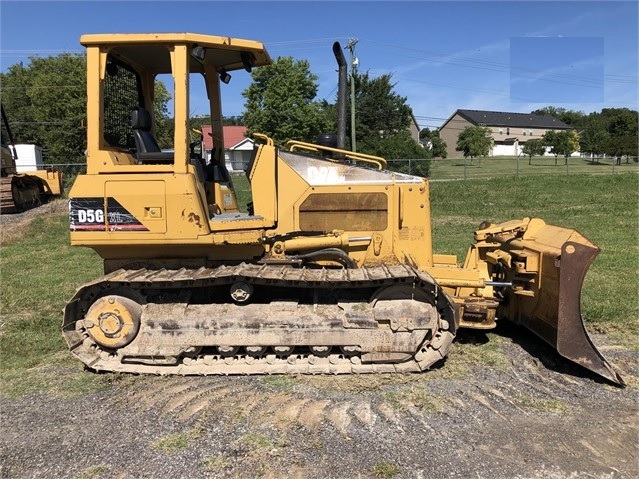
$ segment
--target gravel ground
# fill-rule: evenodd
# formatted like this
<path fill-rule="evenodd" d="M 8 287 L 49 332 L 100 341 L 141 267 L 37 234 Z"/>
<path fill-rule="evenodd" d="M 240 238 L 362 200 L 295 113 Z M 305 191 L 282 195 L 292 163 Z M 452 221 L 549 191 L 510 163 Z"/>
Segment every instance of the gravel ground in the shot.
<path fill-rule="evenodd" d="M 483 335 L 470 332 L 460 337 L 442 366 L 425 374 L 291 377 L 173 377 L 114 375 L 106 390 L 74 396 L 43 394 L 9 397 L 0 392 L 0 477 L 5 478 L 254 478 L 558 478 L 638 478 L 638 414 L 639 364 L 636 353 L 610 344 L 604 336 L 592 337 L 604 355 L 617 367 L 629 386 L 622 389 L 608 384 L 563 359 L 524 330 L 503 324 L 487 344 Z M 67 201 L 58 200 L 21 215 L 0 217 L 3 237 L 24 227 L 26 221 L 44 211 L 64 211 Z M 50 373 L 60 377 L 78 373 L 78 366 L 70 357 Z M 493 355 L 476 355 L 490 347 Z"/>
<path fill-rule="evenodd" d="M 635 354 L 618 347 L 606 347 L 604 336 L 595 340 L 629 383 L 624 390 L 610 385 L 568 363 L 519 328 L 510 327 L 499 334 L 499 351 L 509 362 L 499 367 L 468 367 L 465 352 L 483 345 L 456 344 L 443 367 L 418 375 L 315 376 L 309 377 L 168 377 L 118 376 L 107 391 L 74 397 L 31 395 L 15 398 L 0 397 L 2 428 L 0 436 L 1 477 L 11 478 L 122 478 L 251 477 L 348 478 L 389 477 L 414 478 L 636 478 L 639 474 L 637 460 L 637 377 L 639 370 Z"/>

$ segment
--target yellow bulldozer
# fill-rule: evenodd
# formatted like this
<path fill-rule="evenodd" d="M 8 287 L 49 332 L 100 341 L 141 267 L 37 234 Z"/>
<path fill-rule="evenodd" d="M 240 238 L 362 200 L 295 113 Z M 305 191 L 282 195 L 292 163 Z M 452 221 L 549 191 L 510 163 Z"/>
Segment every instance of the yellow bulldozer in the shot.
<path fill-rule="evenodd" d="M 80 37 L 87 53 L 87 173 L 77 178 L 69 194 L 70 244 L 93 248 L 103 260 L 105 275 L 79 288 L 64 310 L 63 333 L 72 353 L 92 370 L 160 374 L 323 374 L 425 371 L 445 358 L 460 328 L 491 329 L 504 318 L 529 328 L 564 356 L 616 384 L 624 381 L 590 341 L 580 314 L 580 293 L 584 276 L 599 249 L 576 231 L 547 224 L 537 217 L 479 226 L 462 266 L 455 256 L 432 251 L 429 183 L 425 178 L 389 171 L 383 158 L 347 151 L 341 146 L 292 141 L 282 147 L 264 134 L 255 134 L 256 145 L 245 171 L 253 197 L 247 212 L 239 212 L 231 175 L 225 166 L 220 89 L 232 73 L 251 70 L 272 63 L 263 44 L 256 41 L 190 33 L 162 34 L 93 34 Z M 190 140 L 189 95 L 196 80 L 206 85 L 214 146 L 210 159 L 196 153 Z M 172 149 L 163 151 L 156 142 L 152 117 L 154 88 L 158 75 L 169 75 L 173 84 L 174 132 Z"/>
<path fill-rule="evenodd" d="M 0 191 L 0 213 L 17 213 L 38 206 L 52 198 L 61 195 L 63 191 L 62 178 L 60 172 L 52 168 L 36 169 L 18 172 L 17 162 L 18 158 L 14 140 L 4 106 L 0 106 L 2 117 L 3 130 L 1 146 Z"/>

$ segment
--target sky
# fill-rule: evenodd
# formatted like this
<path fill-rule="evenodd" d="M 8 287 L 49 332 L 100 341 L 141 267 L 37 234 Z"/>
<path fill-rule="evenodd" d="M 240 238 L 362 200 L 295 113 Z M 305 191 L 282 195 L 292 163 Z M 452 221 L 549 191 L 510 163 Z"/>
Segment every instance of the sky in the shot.
<path fill-rule="evenodd" d="M 348 64 L 357 63 L 357 71 L 375 77 L 390 73 L 395 93 L 405 98 L 421 128 L 439 128 L 458 109 L 469 109 L 526 113 L 549 105 L 587 113 L 609 107 L 638 109 L 638 43 L 639 1 L 522 1 L 514 0 L 492 1 L 299 1 L 161 1 L 58 1 L 0 0 L 0 70 L 4 72 L 19 61 L 27 65 L 30 57 L 84 52 L 78 38 L 85 33 L 193 32 L 262 41 L 272 58 L 289 57 L 310 62 L 310 71 L 318 77 L 318 99 L 335 102 L 338 82 L 336 61 L 332 51 L 333 42 L 339 41 Z M 244 109 L 243 92 L 252 81 L 248 72 L 236 71 L 229 85 L 223 85 L 223 115 L 240 116 Z M 196 92 L 192 100 L 192 115 L 205 113 L 204 95 Z M 353 63 L 347 44 L 353 42 Z"/>

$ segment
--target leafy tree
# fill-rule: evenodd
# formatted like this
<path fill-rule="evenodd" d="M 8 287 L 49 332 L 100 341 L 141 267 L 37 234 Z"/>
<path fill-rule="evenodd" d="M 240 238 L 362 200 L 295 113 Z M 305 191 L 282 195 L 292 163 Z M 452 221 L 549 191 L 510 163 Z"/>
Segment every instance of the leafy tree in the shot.
<path fill-rule="evenodd" d="M 86 72 L 84 55 L 66 54 L 50 57 L 30 57 L 28 67 L 20 64 L 10 66 L 6 74 L 2 74 L 0 81 L 2 85 L 2 101 L 5 106 L 17 142 L 37 144 L 43 148 L 44 159 L 45 163 L 70 163 L 82 161 L 84 157 L 85 144 L 86 106 Z"/>
<path fill-rule="evenodd" d="M 597 156 L 605 152 L 606 147 L 609 143 L 610 137 L 609 133 L 606 131 L 604 123 L 599 118 L 597 113 L 597 117 L 593 115 L 589 115 L 587 123 L 585 127 L 581 132 L 580 137 L 580 151 L 593 154 L 592 163 L 594 163 Z"/>
<path fill-rule="evenodd" d="M 426 148 L 431 151 L 430 152 L 432 158 L 440 158 L 445 159 L 447 156 L 447 146 L 445 142 L 440 138 L 439 133 L 439 128 L 432 131 L 427 128 L 420 131 L 420 140 L 426 144 Z"/>
<path fill-rule="evenodd" d="M 637 157 L 638 144 L 638 120 L 637 111 L 631 110 L 627 108 L 613 108 L 611 109 L 603 109 L 601 113 L 601 117 L 609 136 L 605 149 L 606 154 L 617 158 L 618 163 L 623 155 L 628 163 L 630 157 Z"/>
<path fill-rule="evenodd" d="M 295 61 L 289 57 L 279 57 L 274 64 L 255 70 L 252 75 L 253 83 L 242 93 L 246 100 L 243 119 L 248 128 L 248 133 L 261 132 L 270 135 L 278 145 L 292 139 L 314 141 L 319 133 L 337 130 L 337 106 L 324 100 L 320 102 L 314 101 L 317 91 L 316 76 L 310 73 L 308 61 Z M 355 73 L 350 81 L 355 81 L 356 129 L 357 151 L 367 154 L 381 156 L 389 160 L 423 159 L 429 157 L 429 152 L 412 139 L 408 131 L 412 113 L 404 98 L 393 92 L 394 85 L 390 82 L 391 74 L 372 79 L 368 73 L 360 74 Z M 426 176 L 428 172 L 427 162 L 415 162 L 410 165 L 411 173 Z M 400 162 L 390 162 L 390 167 L 400 171 L 409 171 L 408 161 Z M 347 122 L 346 141 L 350 140 L 350 122 Z"/>
<path fill-rule="evenodd" d="M 418 176 L 427 177 L 429 172 L 429 166 L 427 150 L 417 143 L 410 134 L 409 130 L 403 130 L 385 138 L 376 145 L 376 150 L 373 154 L 389 160 L 388 167 L 389 170 L 410 174 Z"/>
<path fill-rule="evenodd" d="M 7 114 L 15 141 L 21 143 L 35 143 L 36 133 L 35 124 L 32 119 L 32 111 L 30 98 L 27 94 L 27 90 L 31 83 L 31 79 L 28 68 L 25 68 L 22 62 L 8 67 L 7 73 L 0 73 L 0 84 L 1 100 Z"/>
<path fill-rule="evenodd" d="M 462 151 L 464 156 L 473 158 L 478 157 L 483 157 L 488 155 L 492 146 L 491 130 L 487 127 L 477 126 L 468 126 L 460 134 L 457 141 L 456 151 Z"/>
<path fill-rule="evenodd" d="M 579 150 L 580 145 L 579 141 L 580 141 L 579 135 L 576 130 L 563 130 L 560 134 L 563 138 L 563 142 L 562 146 L 563 150 L 562 152 L 565 158 L 566 165 L 571 154 Z"/>
<path fill-rule="evenodd" d="M 550 146 L 550 153 L 554 155 L 555 159 L 555 165 L 557 165 L 557 158 L 560 153 L 561 148 L 560 145 L 560 140 L 558 136 L 558 131 L 553 130 L 549 130 L 543 135 L 542 140 L 546 146 Z"/>
<path fill-rule="evenodd" d="M 154 85 L 154 96 L 153 115 L 155 126 L 155 135 L 159 145 L 162 148 L 172 148 L 174 139 L 174 123 L 170 117 L 169 119 L 168 105 L 171 95 L 168 91 L 165 84 L 160 81 L 156 81 Z"/>
<path fill-rule="evenodd" d="M 529 165 L 532 165 L 532 156 L 539 156 L 543 155 L 545 151 L 545 147 L 541 139 L 533 139 L 526 141 L 523 145 L 522 149 L 522 153 L 529 158 Z"/>
<path fill-rule="evenodd" d="M 259 132 L 269 135 L 278 144 L 282 145 L 292 139 L 307 141 L 314 141 L 319 133 L 327 130 L 328 122 L 320 103 L 314 101 L 318 88 L 317 82 L 318 77 L 310 72 L 308 60 L 295 61 L 292 57 L 279 57 L 273 64 L 256 69 L 252 73 L 252 84 L 241 94 L 246 98 L 244 120 L 247 126 L 249 135 Z"/>
<path fill-rule="evenodd" d="M 631 156 L 636 158 L 639 142 L 637 138 L 638 124 L 638 111 L 627 108 L 606 108 L 599 112 L 593 112 L 587 115 L 582 113 L 549 106 L 532 112 L 533 114 L 550 115 L 570 125 L 580 131 L 580 149 L 584 152 L 589 152 L 595 155 L 604 154 L 617 158 L 618 162 L 625 155 L 627 162 Z M 556 153 L 556 157 L 561 153 L 561 145 L 552 150 Z M 551 138 L 552 134 L 547 137 L 548 142 Z M 561 141 L 560 137 L 555 141 Z"/>
<path fill-rule="evenodd" d="M 568 158 L 571 154 L 579 149 L 579 134 L 574 130 L 568 130 L 556 131 L 550 130 L 543 136 L 543 142 L 552 147 L 550 151 L 555 157 L 555 165 L 557 165 L 557 159 L 559 155 L 564 155 L 566 165 L 568 161 Z"/>
<path fill-rule="evenodd" d="M 241 116 L 235 116 L 223 117 L 222 122 L 224 127 L 225 126 L 244 126 L 245 124 L 243 116 L 239 115 Z"/>
<path fill-rule="evenodd" d="M 43 148 L 45 163 L 80 163 L 85 161 L 86 137 L 86 123 L 97 119 L 86 119 L 86 61 L 84 55 L 64 53 L 56 56 L 42 57 L 30 57 L 27 67 L 22 63 L 9 66 L 6 73 L 0 74 L 0 94 L 11 125 L 16 142 L 22 143 L 35 144 Z M 167 104 L 170 99 L 170 95 L 163 83 L 157 82 L 155 89 L 155 101 L 154 110 L 156 125 L 156 133 L 162 141 L 161 146 L 173 145 L 173 123 L 167 117 Z"/>
<path fill-rule="evenodd" d="M 412 115 L 412 111 L 406 103 L 407 99 L 394 92 L 395 84 L 391 83 L 392 75 L 386 74 L 374 78 L 368 72 L 361 74 L 355 73 L 352 78 L 355 83 L 356 137 L 357 151 L 364 153 L 383 157 L 390 161 L 388 167 L 395 171 L 413 174 L 424 177 L 428 175 L 429 165 L 428 161 L 408 161 L 411 160 L 424 160 L 431 157 L 430 151 L 424 148 L 411 137 L 409 130 Z M 350 123 L 347 128 L 347 135 L 350 139 Z M 330 112 L 336 119 L 336 111 L 326 110 Z"/>
<path fill-rule="evenodd" d="M 563 108 L 550 106 L 532 111 L 531 113 L 537 115 L 546 115 L 551 116 L 575 128 L 583 126 L 587 116 L 582 112 L 570 110 Z"/>
<path fill-rule="evenodd" d="M 354 75 L 355 88 L 356 134 L 357 150 L 363 152 L 371 154 L 379 154 L 390 149 L 381 145 L 386 140 L 401 132 L 408 130 L 410 124 L 412 111 L 406 103 L 407 99 L 397 94 L 393 91 L 395 84 L 391 83 L 392 74 L 385 74 L 372 79 L 368 72 Z M 392 154 L 392 158 L 398 158 L 398 154 Z"/>

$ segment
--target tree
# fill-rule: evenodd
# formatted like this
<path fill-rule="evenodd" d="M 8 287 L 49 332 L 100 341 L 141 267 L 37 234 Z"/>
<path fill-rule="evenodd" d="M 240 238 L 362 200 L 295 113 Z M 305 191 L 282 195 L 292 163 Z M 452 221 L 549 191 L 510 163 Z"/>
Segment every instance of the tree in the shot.
<path fill-rule="evenodd" d="M 155 127 L 155 135 L 159 145 L 162 148 L 172 148 L 174 140 L 174 124 L 173 119 L 169 117 L 168 106 L 171 96 L 163 82 L 156 80 L 154 86 L 154 96 L 153 115 Z"/>
<path fill-rule="evenodd" d="M 389 169 L 400 172 L 408 173 L 424 177 L 428 175 L 429 165 L 428 161 L 410 161 L 413 160 L 425 160 L 431 157 L 430 151 L 424 148 L 410 135 L 409 128 L 412 117 L 412 109 L 406 104 L 407 99 L 394 92 L 395 84 L 391 82 L 392 74 L 385 74 L 374 78 L 368 72 L 353 75 L 355 84 L 356 135 L 357 151 L 363 153 L 379 156 L 389 160 Z M 350 124 L 347 128 L 347 137 L 350 137 Z"/>
<path fill-rule="evenodd" d="M 631 110 L 627 108 L 602 109 L 601 117 L 609 136 L 605 149 L 606 154 L 617 158 L 620 163 L 621 156 L 625 156 L 628 163 L 630 157 L 637 157 L 638 143 L 638 118 L 637 111 Z"/>
<path fill-rule="evenodd" d="M 429 163 L 427 160 L 428 155 L 426 150 L 413 139 L 408 130 L 403 130 L 385 138 L 376 145 L 376 149 L 373 154 L 389 160 L 388 167 L 389 170 L 410 174 L 418 176 L 427 177 L 429 172 Z"/>
<path fill-rule="evenodd" d="M 522 153 L 529 158 L 529 165 L 531 165 L 533 155 L 534 156 L 539 156 L 543 155 L 545 151 L 545 147 L 541 139 L 533 139 L 526 141 L 523 145 L 522 149 Z"/>
<path fill-rule="evenodd" d="M 37 143 L 34 141 L 36 133 L 32 119 L 31 104 L 27 91 L 31 83 L 31 79 L 28 69 L 21 63 L 9 66 L 7 73 L 0 74 L 1 100 L 7 114 L 15 141 L 22 143 Z"/>
<path fill-rule="evenodd" d="M 328 121 L 320 103 L 314 101 L 318 88 L 317 82 L 318 77 L 310 72 L 308 60 L 294 61 L 292 57 L 279 57 L 273 64 L 256 69 L 252 73 L 252 82 L 242 94 L 246 99 L 244 117 L 249 136 L 258 131 L 271 137 L 276 144 L 282 145 L 293 139 L 307 141 L 314 141 L 319 133 L 326 131 L 328 127 Z"/>
<path fill-rule="evenodd" d="M 543 138 L 544 143 L 552 147 L 550 151 L 555 157 L 555 165 L 557 165 L 557 159 L 559 155 L 563 155 L 565 159 L 565 164 L 567 164 L 569 156 L 574 152 L 579 150 L 579 134 L 574 130 L 569 130 L 555 131 L 551 130 L 546 132 Z"/>
<path fill-rule="evenodd" d="M 445 142 L 440 138 L 439 133 L 439 129 L 432 130 L 432 131 L 427 128 L 420 130 L 420 140 L 424 143 L 427 150 L 430 150 L 431 158 L 440 158 L 445 159 L 447 156 L 447 146 Z"/>
<path fill-rule="evenodd" d="M 402 131 L 408 130 L 411 120 L 411 108 L 406 104 L 407 99 L 397 94 L 393 91 L 395 84 L 391 83 L 392 74 L 385 74 L 373 79 L 368 72 L 354 75 L 355 89 L 356 135 L 357 149 L 362 152 L 379 155 L 382 150 L 389 150 L 380 144 Z M 397 153 L 392 157 L 397 158 Z"/>
<path fill-rule="evenodd" d="M 551 116 L 575 128 L 583 126 L 587 116 L 582 112 L 570 110 L 563 108 L 550 106 L 532 111 L 531 113 L 537 115 L 546 115 Z"/>
<path fill-rule="evenodd" d="M 594 163 L 597 156 L 605 152 L 606 146 L 609 142 L 609 134 L 606 130 L 604 124 L 600 119 L 593 115 L 589 115 L 587 123 L 580 135 L 580 151 L 592 154 L 592 163 Z"/>
<path fill-rule="evenodd" d="M 3 105 L 7 113 L 15 140 L 20 143 L 35 144 L 43 148 L 45 163 L 83 163 L 85 159 L 87 121 L 98 121 L 86 118 L 86 60 L 84 55 L 64 53 L 56 56 L 29 58 L 30 63 L 26 66 L 22 63 L 11 65 L 5 73 L 0 74 L 0 88 Z M 154 104 L 154 114 L 156 125 L 156 134 L 163 147 L 173 147 L 173 122 L 168 118 L 167 105 L 171 97 L 164 84 L 156 81 Z"/>
<path fill-rule="evenodd" d="M 580 139 L 579 135 L 576 130 L 566 130 L 561 133 L 564 137 L 562 146 L 563 150 L 562 152 L 565 158 L 565 164 L 567 164 L 569 156 L 574 152 L 579 151 L 580 143 Z"/>
<path fill-rule="evenodd" d="M 487 156 L 489 154 L 492 144 L 491 130 L 487 127 L 477 126 L 468 126 L 460 134 L 457 141 L 456 150 L 463 152 L 464 157 L 471 157 L 471 158 Z"/>
<path fill-rule="evenodd" d="M 2 74 L 0 81 L 2 85 L 2 101 L 10 121 L 17 142 L 37 144 L 43 148 L 44 163 L 70 163 L 83 161 L 85 148 L 86 102 L 86 73 L 84 55 L 66 54 L 50 57 L 30 57 L 30 64 L 25 67 L 22 63 L 10 66 L 6 74 Z"/>
<path fill-rule="evenodd" d="M 554 155 L 555 159 L 555 167 L 557 164 L 557 158 L 560 153 L 560 139 L 558 136 L 558 132 L 554 130 L 549 130 L 543 135 L 542 140 L 546 146 L 550 146 L 550 153 Z"/>

